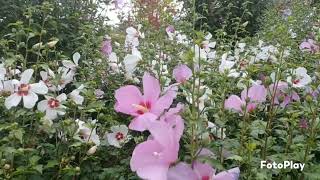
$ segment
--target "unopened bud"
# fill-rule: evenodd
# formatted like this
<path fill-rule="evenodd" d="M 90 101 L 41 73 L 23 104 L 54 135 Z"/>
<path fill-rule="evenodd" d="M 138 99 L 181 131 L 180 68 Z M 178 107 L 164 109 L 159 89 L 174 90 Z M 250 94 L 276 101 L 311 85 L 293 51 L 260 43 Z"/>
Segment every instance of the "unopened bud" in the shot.
<path fill-rule="evenodd" d="M 95 153 L 97 149 L 97 146 L 95 146 L 91 147 L 87 152 L 87 155 L 91 155 Z"/>

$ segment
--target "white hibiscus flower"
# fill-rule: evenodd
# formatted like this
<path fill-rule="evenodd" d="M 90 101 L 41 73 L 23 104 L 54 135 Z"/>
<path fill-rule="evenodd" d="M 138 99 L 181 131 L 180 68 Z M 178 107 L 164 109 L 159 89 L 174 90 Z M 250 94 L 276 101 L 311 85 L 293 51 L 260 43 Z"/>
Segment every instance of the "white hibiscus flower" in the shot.
<path fill-rule="evenodd" d="M 59 114 L 60 115 L 64 115 L 66 107 L 61 104 L 65 101 L 66 101 L 67 97 L 65 93 L 61 94 L 55 98 L 54 97 L 46 96 L 46 100 L 43 100 L 39 102 L 37 107 L 39 111 L 44 112 L 46 112 L 45 118 L 49 120 L 53 120 L 57 118 Z"/>
<path fill-rule="evenodd" d="M 100 144 L 100 139 L 98 135 L 97 136 L 96 128 L 93 128 L 93 129 L 83 121 L 82 121 L 78 119 L 76 121 L 77 125 L 78 123 L 78 128 L 76 132 L 76 134 L 78 134 L 83 142 L 93 143 L 97 146 L 101 145 Z M 90 126 L 95 126 L 97 120 L 93 120 L 90 122 Z"/>
<path fill-rule="evenodd" d="M 128 137 L 127 139 L 128 130 L 127 126 L 123 125 L 118 125 L 120 126 L 112 126 L 111 129 L 112 133 L 107 133 L 106 136 L 107 140 L 109 144 L 118 148 L 122 148 L 121 147 L 126 141 L 127 143 Z"/>
<path fill-rule="evenodd" d="M 302 88 L 309 84 L 312 80 L 310 76 L 307 74 L 307 70 L 303 67 L 298 67 L 297 69 L 293 70 L 292 71 L 292 76 L 288 76 L 287 78 L 287 82 L 291 84 L 293 85 L 291 86 L 298 88 Z"/>
<path fill-rule="evenodd" d="M 36 94 L 45 94 L 49 91 L 48 90 L 47 86 L 41 80 L 39 83 L 29 84 L 29 82 L 31 78 L 34 71 L 31 69 L 26 69 L 21 75 L 21 79 L 20 81 L 16 80 L 12 80 L 12 83 L 14 87 L 14 93 L 8 97 L 6 98 L 5 103 L 6 108 L 9 109 L 16 106 L 20 103 L 21 99 L 23 99 L 23 101 L 24 107 L 29 109 L 33 108 L 38 100 L 38 95 Z"/>
<path fill-rule="evenodd" d="M 76 103 L 76 104 L 81 105 L 82 105 L 83 101 L 84 101 L 84 97 L 80 95 L 80 92 L 84 89 L 84 85 L 82 84 L 83 85 L 79 85 L 81 86 L 71 92 L 69 95 L 70 99 Z"/>

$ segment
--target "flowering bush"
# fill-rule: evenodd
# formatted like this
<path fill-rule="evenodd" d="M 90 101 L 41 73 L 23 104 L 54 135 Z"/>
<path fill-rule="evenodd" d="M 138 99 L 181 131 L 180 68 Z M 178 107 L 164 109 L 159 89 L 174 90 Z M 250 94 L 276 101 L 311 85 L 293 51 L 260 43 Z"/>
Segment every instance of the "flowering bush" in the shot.
<path fill-rule="evenodd" d="M 237 18 L 229 20 L 239 25 L 229 35 L 223 28 L 213 32 L 208 32 L 201 20 L 201 15 L 196 12 L 195 0 L 191 9 L 177 1 L 148 0 L 100 2 L 82 1 L 78 4 L 51 0 L 23 5 L 17 20 L 10 14 L 0 20 L 5 26 L 0 32 L 0 132 L 1 138 L 0 158 L 0 178 L 5 179 L 137 179 L 160 180 L 225 180 L 248 179 L 317 179 L 320 174 L 319 157 L 320 68 L 320 30 L 317 4 L 306 4 L 294 0 L 278 10 L 278 3 L 271 4 L 261 21 L 261 30 L 253 37 L 242 37 L 248 23 Z M 276 168 L 272 169 L 260 168 L 261 162 L 280 163 L 285 161 L 305 164 L 303 169 Z M 110 25 L 103 13 L 118 13 L 120 23 Z"/>

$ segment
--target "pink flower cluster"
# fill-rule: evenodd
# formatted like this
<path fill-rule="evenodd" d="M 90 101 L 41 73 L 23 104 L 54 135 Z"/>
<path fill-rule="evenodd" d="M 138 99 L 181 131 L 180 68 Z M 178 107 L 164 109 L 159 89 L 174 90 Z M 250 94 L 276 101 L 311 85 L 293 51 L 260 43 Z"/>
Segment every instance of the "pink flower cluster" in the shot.
<path fill-rule="evenodd" d="M 130 166 L 132 171 L 136 172 L 139 177 L 143 179 L 154 180 L 207 180 L 218 179 L 233 180 L 238 179 L 240 171 L 238 167 L 215 175 L 215 170 L 207 164 L 203 164 L 195 161 L 191 166 L 181 162 L 175 165 L 178 158 L 178 154 L 180 146 L 179 142 L 183 134 L 184 128 L 184 121 L 178 113 L 183 109 L 183 105 L 179 104 L 174 108 L 170 108 L 176 95 L 175 88 L 170 88 L 162 94 L 159 81 L 148 73 L 145 73 L 143 77 L 143 95 L 137 86 L 129 85 L 119 88 L 115 93 L 116 102 L 115 106 L 115 110 L 134 117 L 129 126 L 130 130 L 143 131 L 148 130 L 150 134 L 149 138 L 145 141 L 137 145 L 134 150 L 130 162 Z M 185 65 L 180 65 L 175 68 L 173 74 L 178 84 L 187 81 L 192 75 L 191 70 Z"/>
<path fill-rule="evenodd" d="M 181 111 L 182 107 L 179 103 L 176 108 L 169 109 L 176 95 L 175 91 L 170 89 L 166 91 L 162 96 L 159 81 L 148 73 L 145 73 L 143 77 L 143 90 L 144 94 L 141 93 L 138 87 L 131 85 L 122 87 L 115 92 L 115 97 L 117 101 L 115 106 L 115 110 L 132 116 L 134 117 L 129 126 L 130 129 L 138 131 L 143 131 L 148 130 L 151 134 L 147 141 L 141 143 L 136 146 L 133 152 L 130 164 L 132 171 L 137 172 L 138 176 L 144 179 L 161 179 L 166 180 L 167 172 L 171 164 L 176 162 L 178 158 L 179 142 L 184 130 L 184 121 L 178 113 Z"/>

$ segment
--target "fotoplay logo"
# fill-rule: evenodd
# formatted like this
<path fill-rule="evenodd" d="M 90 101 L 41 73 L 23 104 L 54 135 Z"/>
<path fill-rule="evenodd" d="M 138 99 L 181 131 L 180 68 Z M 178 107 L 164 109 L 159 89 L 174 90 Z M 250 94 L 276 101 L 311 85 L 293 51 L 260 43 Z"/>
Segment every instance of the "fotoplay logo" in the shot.
<path fill-rule="evenodd" d="M 271 162 L 273 163 L 266 161 L 261 161 L 260 166 L 261 170 L 262 168 L 273 169 L 300 169 L 300 171 L 304 171 L 303 170 L 305 166 L 305 164 L 303 163 L 295 163 L 292 161 L 284 161 L 281 163 Z"/>

